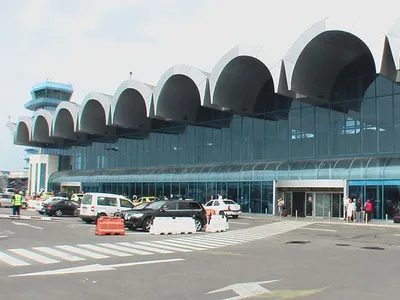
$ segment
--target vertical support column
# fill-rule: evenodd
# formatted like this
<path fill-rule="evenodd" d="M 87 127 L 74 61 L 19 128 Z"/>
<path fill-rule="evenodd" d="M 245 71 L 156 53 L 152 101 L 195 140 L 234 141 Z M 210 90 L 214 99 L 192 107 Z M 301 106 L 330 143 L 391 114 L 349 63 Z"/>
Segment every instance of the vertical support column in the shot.
<path fill-rule="evenodd" d="M 276 196 L 276 180 L 273 180 L 273 209 L 272 214 L 275 215 L 276 215 L 276 199 L 277 201 Z"/>
<path fill-rule="evenodd" d="M 342 206 L 343 204 L 343 209 L 342 214 L 343 212 L 343 218 L 345 218 L 346 214 L 346 208 L 344 204 L 344 200 L 348 194 L 348 188 L 347 184 L 348 186 L 347 180 L 343 180 L 343 196 L 341 200 Z"/>

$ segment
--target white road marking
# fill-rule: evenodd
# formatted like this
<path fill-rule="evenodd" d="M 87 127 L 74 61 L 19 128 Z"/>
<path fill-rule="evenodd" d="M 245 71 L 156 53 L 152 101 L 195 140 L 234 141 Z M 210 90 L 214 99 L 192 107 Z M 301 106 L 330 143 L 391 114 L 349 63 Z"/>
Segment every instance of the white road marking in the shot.
<path fill-rule="evenodd" d="M 69 274 L 86 273 L 90 272 L 111 271 L 115 270 L 116 268 L 133 266 L 154 264 L 174 262 L 185 261 L 181 258 L 175 258 L 177 259 L 158 260 L 150 261 L 146 261 L 126 263 L 107 265 L 96 264 L 76 267 L 63 269 L 53 270 L 38 272 L 21 274 L 13 275 L 9 275 L 10 278 L 17 277 L 40 276 L 45 276 Z"/>
<path fill-rule="evenodd" d="M 1 235 L 0 238 L 7 238 L 9 236 Z"/>
<path fill-rule="evenodd" d="M 22 226 L 26 226 L 31 228 L 43 230 L 43 228 L 41 227 L 36 226 L 26 223 L 12 221 L 13 224 L 15 225 Z"/>
<path fill-rule="evenodd" d="M 22 256 L 31 260 L 32 260 L 36 261 L 40 263 L 47 264 L 59 263 L 60 261 L 50 258 L 47 257 L 25 249 L 19 249 L 21 248 L 17 249 L 9 249 L 9 251 L 14 253 L 20 256 Z"/>
<path fill-rule="evenodd" d="M 62 245 L 60 246 L 56 246 L 56 248 L 71 252 L 75 254 L 81 255 L 92 258 L 97 259 L 102 259 L 110 257 L 108 256 L 92 252 L 86 250 L 71 246 L 67 245 Z"/>
<path fill-rule="evenodd" d="M 33 249 L 39 251 L 56 257 L 62 259 L 69 261 L 82 261 L 86 259 L 76 256 L 60 251 L 59 250 L 47 247 L 33 247 Z"/>
<path fill-rule="evenodd" d="M 157 243 L 169 246 L 179 246 L 181 248 L 193 250 L 197 250 L 202 251 L 207 249 L 204 248 L 196 247 L 185 245 L 181 245 L 176 243 L 176 242 L 169 240 L 167 241 L 154 241 L 152 242 Z"/>
<path fill-rule="evenodd" d="M 204 238 L 199 239 L 191 238 L 187 238 L 181 241 L 191 241 L 195 242 L 199 244 L 204 244 L 219 247 L 230 245 L 241 244 L 241 242 L 235 243 L 231 243 L 227 244 L 223 242 L 218 242 L 211 239 L 202 239 Z"/>
<path fill-rule="evenodd" d="M 400 234 L 394 234 L 394 236 L 399 237 L 400 235 Z"/>
<path fill-rule="evenodd" d="M 173 253 L 172 251 L 164 250 L 157 248 L 145 246 L 143 245 L 135 244 L 127 242 L 122 242 L 117 244 L 121 245 L 138 249 L 142 250 L 149 251 L 157 253 L 167 254 L 169 253 Z"/>
<path fill-rule="evenodd" d="M 155 254 L 147 251 L 130 248 L 117 245 L 109 243 L 101 243 L 100 246 L 107 247 L 112 249 L 126 252 L 141 255 L 152 255 Z"/>
<path fill-rule="evenodd" d="M 208 292 L 208 293 L 205 294 L 211 294 L 223 292 L 233 290 L 239 296 L 235 296 L 230 298 L 225 298 L 225 300 L 236 300 L 256 297 L 259 296 L 269 293 L 271 293 L 271 291 L 261 286 L 263 284 L 276 282 L 281 280 L 269 280 L 271 281 L 266 281 L 254 282 L 234 284 L 223 288 Z"/>
<path fill-rule="evenodd" d="M 315 224 L 316 226 L 327 227 L 332 227 L 332 225 L 324 224 Z"/>
<path fill-rule="evenodd" d="M 198 243 L 194 241 L 188 241 L 174 240 L 170 240 L 170 242 L 174 243 L 181 244 L 189 246 L 197 246 L 199 248 L 210 249 L 217 248 L 217 246 L 211 245 L 207 245 L 204 243 Z"/>
<path fill-rule="evenodd" d="M 110 249 L 105 248 L 94 245 L 88 244 L 80 244 L 79 247 L 81 247 L 94 251 L 110 255 L 122 257 L 132 256 L 132 253 L 127 253 Z"/>
<path fill-rule="evenodd" d="M 337 230 L 331 229 L 315 228 L 301 228 L 301 230 L 317 231 L 332 232 L 337 232 Z"/>
<path fill-rule="evenodd" d="M 22 260 L 15 258 L 14 257 L 2 252 L 0 252 L 0 261 L 1 261 L 12 266 L 26 266 L 31 264 Z"/>
<path fill-rule="evenodd" d="M 174 247 L 163 245 L 156 244 L 148 242 L 136 242 L 142 245 L 154 247 L 168 250 L 172 251 L 183 252 L 189 252 L 193 251 L 193 250 L 178 248 L 179 247 Z"/>

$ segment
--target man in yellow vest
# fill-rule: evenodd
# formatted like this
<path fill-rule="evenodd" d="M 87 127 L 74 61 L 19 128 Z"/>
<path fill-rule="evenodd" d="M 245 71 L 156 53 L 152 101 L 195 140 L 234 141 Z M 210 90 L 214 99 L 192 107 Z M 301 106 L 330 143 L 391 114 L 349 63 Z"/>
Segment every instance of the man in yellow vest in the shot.
<path fill-rule="evenodd" d="M 20 215 L 20 211 L 22 204 L 22 195 L 19 194 L 17 190 L 12 199 L 13 212 L 13 215 Z"/>

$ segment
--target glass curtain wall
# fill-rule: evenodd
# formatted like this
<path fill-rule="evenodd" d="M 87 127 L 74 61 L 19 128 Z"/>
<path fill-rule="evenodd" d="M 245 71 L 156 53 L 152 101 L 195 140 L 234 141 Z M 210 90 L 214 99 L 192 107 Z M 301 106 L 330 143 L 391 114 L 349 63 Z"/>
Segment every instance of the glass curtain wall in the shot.
<path fill-rule="evenodd" d="M 43 149 L 44 153 L 72 156 L 71 164 L 73 169 L 79 170 L 92 169 L 135 168 L 194 165 L 219 164 L 297 160 L 319 158 L 325 159 L 364 156 L 374 156 L 400 153 L 400 115 L 395 113 L 400 110 L 400 87 L 382 76 L 378 76 L 371 84 L 359 93 L 336 92 L 340 95 L 324 106 L 312 106 L 312 100 L 307 98 L 288 100 L 288 109 L 279 109 L 249 117 L 234 116 L 219 122 L 225 124 L 219 128 L 215 119 L 209 128 L 206 123 L 170 128 L 168 133 L 163 130 L 155 129 L 144 138 L 134 140 L 134 133 L 129 139 L 121 138 L 114 143 L 106 142 L 97 142 L 84 146 L 75 146 L 69 149 Z M 176 188 L 171 186 L 171 192 L 176 192 Z M 361 77 L 357 79 L 362 83 L 365 78 Z"/>
<path fill-rule="evenodd" d="M 373 204 L 373 218 L 378 219 L 385 219 L 387 214 L 389 219 L 392 219 L 394 214 L 399 212 L 400 204 L 400 180 L 372 180 L 368 181 L 349 181 L 349 189 L 348 194 L 352 199 L 356 198 L 357 200 L 359 197 L 364 205 L 367 200 L 371 200 Z"/>
<path fill-rule="evenodd" d="M 273 184 L 269 181 L 264 182 L 197 182 L 183 183 L 177 182 L 172 184 L 168 183 L 82 183 L 82 189 L 86 192 L 97 192 L 121 194 L 131 199 L 133 195 L 140 196 L 156 196 L 163 199 L 165 195 L 170 198 L 172 191 L 176 192 L 172 194 L 176 196 L 179 195 L 189 199 L 195 199 L 205 204 L 211 197 L 217 198 L 217 194 L 221 194 L 225 198 L 232 199 L 241 205 L 243 212 L 260 213 L 265 214 L 267 208 L 268 215 L 273 213 Z M 50 187 L 57 189 L 58 184 L 54 183 Z"/>

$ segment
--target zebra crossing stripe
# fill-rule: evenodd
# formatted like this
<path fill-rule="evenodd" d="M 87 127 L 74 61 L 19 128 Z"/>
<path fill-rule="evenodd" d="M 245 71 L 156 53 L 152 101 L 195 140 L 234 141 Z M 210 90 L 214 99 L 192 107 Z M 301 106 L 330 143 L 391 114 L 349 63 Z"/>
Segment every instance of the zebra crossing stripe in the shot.
<path fill-rule="evenodd" d="M 81 247 L 94 251 L 110 255 L 122 257 L 132 256 L 132 253 L 127 253 L 115 250 L 105 248 L 94 245 L 88 244 L 80 244 L 79 247 Z"/>
<path fill-rule="evenodd" d="M 162 245 L 157 245 L 159 244 L 154 245 L 154 243 L 146 242 L 137 242 L 140 244 L 147 246 L 155 247 L 168 250 L 180 252 L 190 252 L 194 250 L 185 249 L 174 247 Z"/>
<path fill-rule="evenodd" d="M 199 243 L 192 241 L 184 241 L 172 240 L 170 241 L 174 243 L 181 244 L 191 246 L 191 245 L 204 248 L 207 249 L 217 248 L 217 246 L 209 245 L 207 245 L 203 243 Z"/>
<path fill-rule="evenodd" d="M 227 244 L 223 242 L 219 242 L 215 241 L 212 239 L 200 238 L 202 239 L 190 238 L 185 238 L 187 239 L 182 239 L 182 241 L 187 241 L 201 243 L 205 243 L 205 244 L 214 246 L 218 247 L 230 245 L 235 245 L 233 244 L 235 243 L 231 243 Z M 235 244 L 237 244 L 242 243 L 240 242 L 236 243 Z"/>
<path fill-rule="evenodd" d="M 152 247 L 136 244 L 131 243 L 127 242 L 122 242 L 117 244 L 121 245 L 138 249 L 142 250 L 149 251 L 157 253 L 166 254 L 172 253 L 174 252 L 162 249 Z"/>
<path fill-rule="evenodd" d="M 56 257 L 62 259 L 69 261 L 82 261 L 86 259 L 76 256 L 60 251 L 59 250 L 47 247 L 33 247 L 33 249 Z"/>
<path fill-rule="evenodd" d="M 0 261 L 1 261 L 9 265 L 14 266 L 26 266 L 31 264 L 22 260 L 18 259 L 3 252 L 0 252 Z"/>
<path fill-rule="evenodd" d="M 117 245 L 109 243 L 100 243 L 102 244 L 98 244 L 98 245 L 116 250 L 130 253 L 134 254 L 143 255 L 151 255 L 155 254 L 147 251 L 130 248 Z"/>
<path fill-rule="evenodd" d="M 67 245 L 63 245 L 59 246 L 56 246 L 56 248 L 71 252 L 72 253 L 96 259 L 100 259 L 109 258 L 109 256 L 104 255 L 92 252 L 86 250 L 71 246 Z"/>
<path fill-rule="evenodd" d="M 8 250 L 20 256 L 22 256 L 31 260 L 39 262 L 44 264 L 48 264 L 59 263 L 60 261 L 38 254 L 29 250 L 19 248 L 17 249 L 10 249 Z"/>
<path fill-rule="evenodd" d="M 196 247 L 185 245 L 177 245 L 174 241 L 170 240 L 166 241 L 154 241 L 154 243 L 161 244 L 169 246 L 179 246 L 181 248 L 193 250 L 197 250 L 202 251 L 207 249 L 204 248 Z"/>

